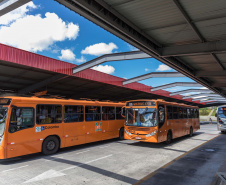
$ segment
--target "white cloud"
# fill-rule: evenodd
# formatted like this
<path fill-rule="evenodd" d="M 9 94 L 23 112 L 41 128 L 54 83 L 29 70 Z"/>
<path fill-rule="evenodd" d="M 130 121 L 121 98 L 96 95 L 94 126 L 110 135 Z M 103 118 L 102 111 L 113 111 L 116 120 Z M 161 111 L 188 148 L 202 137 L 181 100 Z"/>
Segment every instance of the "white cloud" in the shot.
<path fill-rule="evenodd" d="M 58 56 L 59 59 L 68 61 L 72 62 L 74 61 L 80 63 L 86 62 L 86 60 L 82 55 L 81 58 L 76 58 L 76 55 L 71 51 L 73 50 L 67 49 L 64 50 L 61 50 L 61 56 Z"/>
<path fill-rule="evenodd" d="M 203 87 L 199 88 L 202 89 L 207 89 L 209 88 Z"/>
<path fill-rule="evenodd" d="M 69 49 L 65 49 L 67 50 L 61 50 L 61 56 L 58 57 L 62 60 L 72 61 L 75 60 L 75 54 Z"/>
<path fill-rule="evenodd" d="M 2 25 L 0 28 L 0 42 L 4 44 L 10 45 L 26 50 L 36 52 L 45 50 L 50 48 L 50 46 L 59 41 L 63 41 L 67 39 L 72 40 L 76 39 L 78 35 L 79 30 L 79 26 L 75 24 L 71 23 L 66 23 L 54 13 L 47 12 L 43 18 L 41 15 L 29 15 L 25 14 L 29 11 L 29 7 L 35 8 L 37 6 L 28 3 L 26 6 L 22 6 L 22 9 L 17 10 L 18 14 L 14 17 L 10 19 L 5 17 L 4 21 L 6 25 Z"/>
<path fill-rule="evenodd" d="M 115 69 L 113 66 L 107 65 L 99 65 L 92 68 L 92 69 L 105 73 L 110 74 L 114 73 Z"/>
<path fill-rule="evenodd" d="M 26 4 L 6 14 L 2 16 L 1 15 L 0 21 L 0 25 L 7 25 L 16 20 L 21 18 L 25 17 L 27 12 L 33 9 L 35 9 L 38 7 L 32 2 L 30 2 Z M 10 1 L 9 2 L 11 5 Z"/>
<path fill-rule="evenodd" d="M 83 50 L 82 51 L 81 53 L 84 54 L 88 54 L 98 56 L 100 55 L 112 53 L 113 50 L 119 48 L 113 43 L 108 43 L 110 44 L 102 43 L 97 43 L 99 44 L 95 44 L 87 47 Z"/>
<path fill-rule="evenodd" d="M 146 73 L 148 71 L 150 70 L 147 68 L 145 68 Z"/>
<path fill-rule="evenodd" d="M 160 65 L 159 66 L 156 70 L 157 71 L 168 71 L 173 69 L 168 66 L 164 64 L 162 64 Z"/>
<path fill-rule="evenodd" d="M 75 62 L 82 63 L 86 62 L 86 60 L 82 55 L 81 58 L 76 58 L 75 60 L 77 61 Z"/>

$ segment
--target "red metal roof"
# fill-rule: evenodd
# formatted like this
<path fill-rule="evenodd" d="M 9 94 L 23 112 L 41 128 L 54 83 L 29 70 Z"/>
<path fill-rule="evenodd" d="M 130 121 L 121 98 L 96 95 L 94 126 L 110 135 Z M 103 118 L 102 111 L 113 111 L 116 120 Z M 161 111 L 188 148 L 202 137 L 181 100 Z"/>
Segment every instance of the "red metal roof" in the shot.
<path fill-rule="evenodd" d="M 179 95 L 169 96 L 170 92 L 162 90 L 160 90 L 152 92 L 150 90 L 152 87 L 139 83 L 135 82 L 135 83 L 128 84 L 123 86 L 122 83 L 125 79 L 118 77 L 90 69 L 85 70 L 81 72 L 74 74 L 72 74 L 72 68 L 77 67 L 75 66 L 77 65 L 44 56 L 34 53 L 26 51 L 6 45 L 0 44 L 0 60 L 22 65 L 38 69 L 45 70 L 53 72 L 60 73 L 71 76 L 75 76 L 81 78 L 94 81 L 108 84 L 126 88 L 140 91 L 152 94 L 153 95 L 159 95 L 180 100 L 184 100 L 181 98 L 184 96 Z M 200 103 L 199 101 L 193 102 L 192 101 L 192 99 L 187 99 L 183 101 L 189 102 L 205 105 L 205 103 Z"/>

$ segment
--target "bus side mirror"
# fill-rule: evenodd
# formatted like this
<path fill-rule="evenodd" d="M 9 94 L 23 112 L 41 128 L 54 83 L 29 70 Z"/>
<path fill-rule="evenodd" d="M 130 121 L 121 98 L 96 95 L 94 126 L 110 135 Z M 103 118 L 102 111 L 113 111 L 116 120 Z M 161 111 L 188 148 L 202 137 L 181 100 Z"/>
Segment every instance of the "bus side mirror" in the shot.
<path fill-rule="evenodd" d="M 215 117 L 217 117 L 217 113 L 215 113 Z"/>

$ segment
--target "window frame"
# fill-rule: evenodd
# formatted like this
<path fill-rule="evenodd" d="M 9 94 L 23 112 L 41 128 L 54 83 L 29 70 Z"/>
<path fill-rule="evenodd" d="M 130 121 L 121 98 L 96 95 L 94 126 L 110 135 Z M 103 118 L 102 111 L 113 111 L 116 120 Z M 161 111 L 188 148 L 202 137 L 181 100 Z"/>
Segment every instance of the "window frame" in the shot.
<path fill-rule="evenodd" d="M 36 112 L 35 116 L 36 114 L 35 120 L 37 125 L 43 125 L 48 124 L 46 125 L 53 124 L 62 124 L 64 119 L 63 114 L 63 108 L 62 110 L 63 106 L 62 104 L 37 104 L 36 107 Z M 37 109 L 38 111 L 37 106 L 39 105 L 45 105 L 49 106 L 47 105 L 54 106 L 61 106 L 61 112 L 62 118 L 61 122 L 57 123 L 37 123 Z"/>
<path fill-rule="evenodd" d="M 10 119 L 8 128 L 8 132 L 11 134 L 15 133 L 16 132 L 30 128 L 34 128 L 36 123 L 36 112 L 34 107 L 20 107 L 16 106 L 16 107 L 13 107 L 11 110 L 10 115 Z M 11 121 L 12 111 L 14 108 L 16 109 L 19 108 L 29 108 L 33 109 L 33 126 L 32 127 L 28 127 L 23 129 L 17 130 L 15 132 L 11 132 L 10 129 L 10 125 Z M 15 126 L 17 126 L 16 124 Z"/>
<path fill-rule="evenodd" d="M 85 122 L 85 106 L 83 105 L 64 105 L 63 108 L 64 108 L 63 117 L 62 116 L 63 123 L 72 123 L 77 122 L 75 123 L 81 122 Z M 83 121 L 75 121 L 65 122 L 65 106 L 79 106 L 83 107 L 83 114 L 82 112 L 83 116 Z"/>

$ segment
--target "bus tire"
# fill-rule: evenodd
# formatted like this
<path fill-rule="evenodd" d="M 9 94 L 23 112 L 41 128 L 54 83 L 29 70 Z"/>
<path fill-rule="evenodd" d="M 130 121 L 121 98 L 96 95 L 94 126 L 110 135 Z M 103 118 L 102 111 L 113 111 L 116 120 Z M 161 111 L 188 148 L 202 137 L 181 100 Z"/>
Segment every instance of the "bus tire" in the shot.
<path fill-rule="evenodd" d="M 124 128 L 121 128 L 119 132 L 119 138 L 120 140 L 124 140 Z"/>
<path fill-rule="evenodd" d="M 189 137 L 192 137 L 193 135 L 193 129 L 194 128 L 190 127 Z"/>
<path fill-rule="evenodd" d="M 44 141 L 42 145 L 42 153 L 45 155 L 49 155 L 53 154 L 57 152 L 59 148 L 59 141 L 57 137 L 53 136 L 48 136 L 50 137 L 47 137 Z"/>
<path fill-rule="evenodd" d="M 221 131 L 221 134 L 225 134 L 226 132 L 225 131 Z"/>
<path fill-rule="evenodd" d="M 172 141 L 172 135 L 171 131 L 168 131 L 167 135 L 166 144 L 170 144 Z"/>

